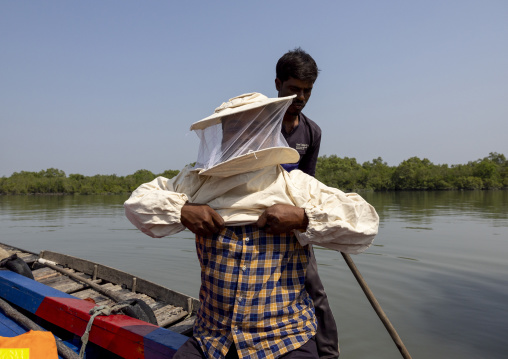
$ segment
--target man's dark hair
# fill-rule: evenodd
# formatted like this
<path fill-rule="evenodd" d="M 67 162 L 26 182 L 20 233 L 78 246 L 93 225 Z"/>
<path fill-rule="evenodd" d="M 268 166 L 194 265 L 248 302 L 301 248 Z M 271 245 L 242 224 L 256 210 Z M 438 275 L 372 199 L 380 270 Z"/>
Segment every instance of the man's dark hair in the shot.
<path fill-rule="evenodd" d="M 302 81 L 314 83 L 317 78 L 319 70 L 316 63 L 311 56 L 299 47 L 284 54 L 278 61 L 276 67 L 276 77 L 283 82 L 287 80 L 291 77 Z"/>

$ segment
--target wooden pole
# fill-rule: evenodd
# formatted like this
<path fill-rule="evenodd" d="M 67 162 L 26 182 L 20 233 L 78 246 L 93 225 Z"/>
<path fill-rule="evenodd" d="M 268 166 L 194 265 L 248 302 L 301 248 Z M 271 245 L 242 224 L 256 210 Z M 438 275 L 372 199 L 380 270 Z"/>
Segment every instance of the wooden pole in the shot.
<path fill-rule="evenodd" d="M 412 359 L 409 353 L 398 334 L 381 307 L 370 289 L 365 281 L 351 258 L 348 254 L 341 252 L 342 255 L 348 266 L 352 272 L 368 299 L 378 316 L 384 325 L 401 354 L 404 359 Z"/>
<path fill-rule="evenodd" d="M 120 302 L 124 300 L 122 296 L 110 290 L 105 289 L 98 285 L 92 281 L 81 277 L 75 274 L 68 270 L 61 268 L 49 261 L 43 260 L 38 260 L 38 262 L 52 269 L 80 282 L 84 283 L 94 290 L 98 292 L 107 296 L 116 302 Z"/>

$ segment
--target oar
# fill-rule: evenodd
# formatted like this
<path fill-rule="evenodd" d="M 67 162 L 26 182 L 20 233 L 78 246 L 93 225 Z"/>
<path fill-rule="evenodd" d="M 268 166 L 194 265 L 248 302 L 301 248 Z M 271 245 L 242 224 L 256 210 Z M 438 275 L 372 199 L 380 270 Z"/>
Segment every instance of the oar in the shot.
<path fill-rule="evenodd" d="M 395 344 L 401 353 L 403 358 L 408 359 L 412 359 L 409 353 L 398 334 L 381 307 L 370 289 L 357 268 L 349 255 L 345 253 L 341 252 L 343 257 L 368 299 L 375 311 L 387 330 Z"/>

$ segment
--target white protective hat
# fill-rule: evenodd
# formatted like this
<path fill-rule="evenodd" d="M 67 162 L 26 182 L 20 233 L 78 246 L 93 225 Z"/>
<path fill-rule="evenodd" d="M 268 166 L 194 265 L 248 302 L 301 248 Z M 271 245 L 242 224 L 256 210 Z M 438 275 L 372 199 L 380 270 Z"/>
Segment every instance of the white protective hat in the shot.
<path fill-rule="evenodd" d="M 225 177 L 257 170 L 272 165 L 298 162 L 300 157 L 297 151 L 289 147 L 281 133 L 282 120 L 285 113 L 295 96 L 276 98 L 269 98 L 259 93 L 248 93 L 233 98 L 219 106 L 212 115 L 192 124 L 190 129 L 196 132 L 201 141 L 195 169 L 202 175 Z"/>

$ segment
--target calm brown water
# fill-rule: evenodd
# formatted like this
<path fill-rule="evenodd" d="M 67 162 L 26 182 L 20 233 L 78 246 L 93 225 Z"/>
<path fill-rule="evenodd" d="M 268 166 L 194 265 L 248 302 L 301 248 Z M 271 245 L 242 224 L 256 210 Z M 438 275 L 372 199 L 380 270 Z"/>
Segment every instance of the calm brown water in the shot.
<path fill-rule="evenodd" d="M 408 349 L 413 358 L 505 358 L 508 351 L 508 239 L 508 191 L 364 193 L 364 197 L 377 208 L 381 221 L 380 233 L 370 249 L 353 259 Z M 124 217 L 122 203 L 128 196 L 0 196 L 0 241 L 33 251 L 47 249 L 82 257 L 115 267 L 197 297 L 200 278 L 192 233 L 186 231 L 172 237 L 154 240 L 137 231 Z M 341 359 L 378 358 L 399 358 L 400 354 L 338 252 L 316 248 L 319 270 L 339 326 Z"/>

